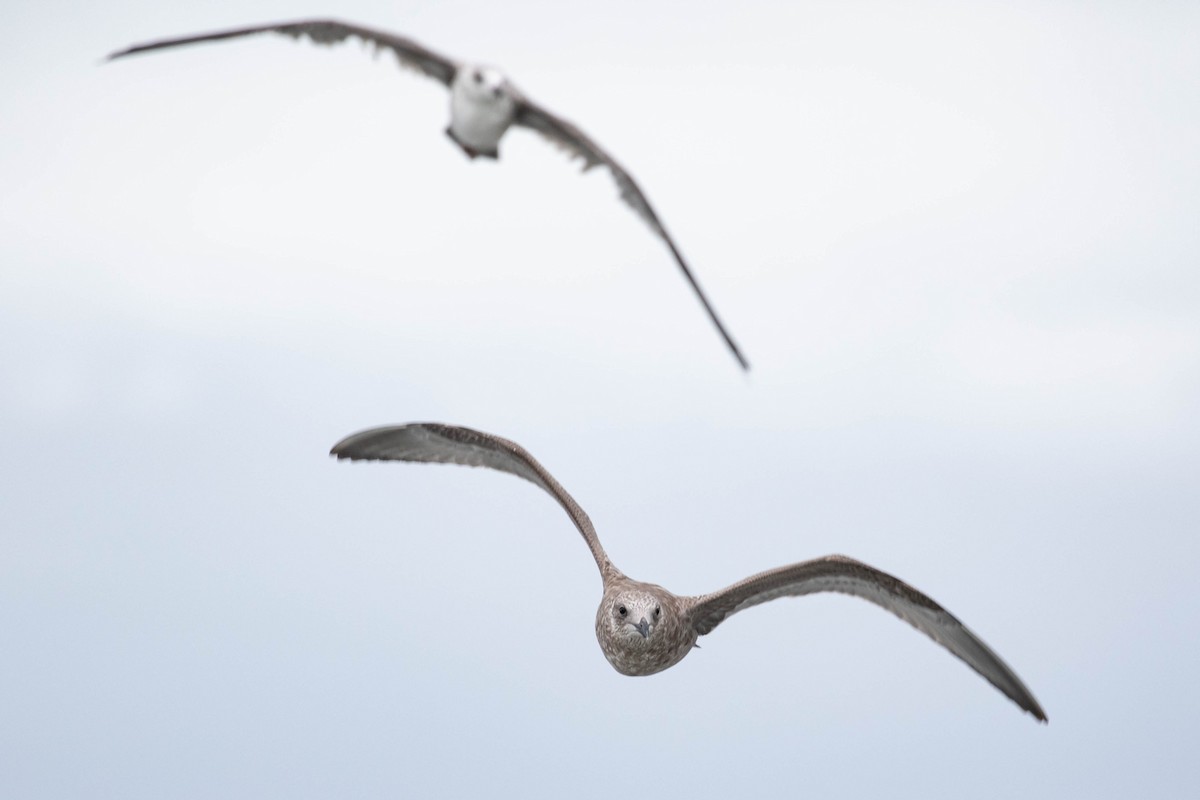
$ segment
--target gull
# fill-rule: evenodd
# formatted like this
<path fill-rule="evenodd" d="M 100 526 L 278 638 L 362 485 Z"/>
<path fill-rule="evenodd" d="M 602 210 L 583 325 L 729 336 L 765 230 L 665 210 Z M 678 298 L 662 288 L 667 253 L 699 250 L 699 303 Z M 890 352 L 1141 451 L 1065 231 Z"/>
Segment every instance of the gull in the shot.
<path fill-rule="evenodd" d="M 1022 681 L 990 648 L 944 608 L 907 583 L 850 557 L 832 555 L 760 572 L 713 593 L 697 596 L 679 596 L 656 584 L 633 580 L 617 569 L 604 551 L 590 518 L 550 473 L 522 447 L 511 441 L 473 429 L 437 423 L 414 423 L 365 429 L 338 442 L 330 452 L 339 459 L 447 463 L 490 468 L 522 477 L 546 491 L 561 505 L 579 530 L 599 569 L 603 583 L 603 593 L 595 620 L 595 633 L 605 657 L 618 672 L 632 676 L 652 675 L 677 664 L 697 646 L 697 640 L 735 613 L 777 598 L 833 591 L 860 597 L 897 615 L 958 657 L 1025 711 L 1044 723 L 1048 717 Z"/>
<path fill-rule="evenodd" d="M 354 24 L 328 19 L 267 24 L 146 42 L 109 54 L 108 60 L 151 51 L 202 42 L 230 39 L 268 32 L 282 34 L 298 40 L 306 37 L 316 44 L 333 45 L 355 36 L 378 51 L 390 50 L 402 67 L 412 69 L 445 85 L 450 90 L 450 122 L 444 133 L 472 160 L 476 158 L 499 159 L 499 141 L 512 125 L 530 128 L 583 163 L 583 171 L 602 165 L 610 170 L 622 198 L 666 245 L 734 357 L 745 371 L 750 365 L 724 326 L 675 243 L 633 177 L 619 163 L 574 124 L 530 100 L 495 67 L 454 60 L 433 51 L 410 38 Z"/>

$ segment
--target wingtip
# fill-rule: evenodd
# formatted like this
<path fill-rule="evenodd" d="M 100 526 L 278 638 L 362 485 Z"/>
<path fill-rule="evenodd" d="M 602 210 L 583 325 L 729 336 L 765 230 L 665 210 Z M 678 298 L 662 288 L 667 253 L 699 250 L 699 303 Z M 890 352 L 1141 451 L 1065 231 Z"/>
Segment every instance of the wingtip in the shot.
<path fill-rule="evenodd" d="M 102 59 L 101 63 L 107 63 L 129 55 L 138 51 L 134 48 L 125 48 L 110 53 Z"/>
<path fill-rule="evenodd" d="M 735 359 L 743 372 L 748 374 L 751 370 L 751 365 L 740 349 L 720 324 L 717 323 L 718 330 L 722 337 L 726 345 L 728 350 Z"/>
<path fill-rule="evenodd" d="M 345 441 L 343 440 L 334 445 L 329 451 L 329 455 L 340 461 L 345 460 L 351 461 L 360 460 L 368 460 L 366 457 L 348 450 L 344 447 Z"/>
<path fill-rule="evenodd" d="M 1038 701 L 1028 689 L 1018 678 L 1017 681 L 1018 691 L 1015 693 L 1005 692 L 1017 705 L 1032 716 L 1041 724 L 1048 724 L 1048 717 L 1044 710 Z"/>
<path fill-rule="evenodd" d="M 383 460 L 375 456 L 359 454 L 350 452 L 340 451 L 335 448 L 330 451 L 329 455 L 339 461 L 357 462 L 362 461 L 376 461 Z"/>

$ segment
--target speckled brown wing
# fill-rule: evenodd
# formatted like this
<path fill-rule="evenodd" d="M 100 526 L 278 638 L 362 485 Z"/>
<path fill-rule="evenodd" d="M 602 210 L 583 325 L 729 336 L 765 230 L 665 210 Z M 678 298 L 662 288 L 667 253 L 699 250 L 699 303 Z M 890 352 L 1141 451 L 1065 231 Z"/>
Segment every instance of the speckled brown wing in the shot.
<path fill-rule="evenodd" d="M 394 53 L 401 65 L 416 70 L 450 87 L 459 66 L 456 62 L 431 50 L 408 38 L 362 26 L 329 19 L 318 19 L 282 23 L 266 24 L 152 41 L 135 45 L 108 55 L 109 60 L 134 54 L 202 42 L 223 40 L 264 33 L 277 33 L 296 39 L 309 38 L 313 43 L 329 45 L 341 42 L 352 37 L 358 38 L 374 46 L 376 50 L 387 49 Z"/>
<path fill-rule="evenodd" d="M 714 325 L 743 369 L 748 370 L 749 364 L 717 315 L 714 309 L 676 245 L 642 191 L 629 173 L 611 156 L 572 123 L 555 115 L 520 94 L 514 88 L 513 93 L 518 102 L 515 124 L 535 130 L 556 146 L 583 160 L 585 171 L 599 165 L 607 166 L 617 185 L 621 197 L 667 245 L 682 272 L 696 294 Z"/>
<path fill-rule="evenodd" d="M 844 556 L 834 555 L 759 573 L 720 591 L 690 599 L 689 619 L 699 634 L 707 634 L 729 616 L 742 610 L 780 597 L 805 595 L 820 592 L 837 592 L 857 596 L 888 610 L 926 634 L 965 662 L 1023 709 L 1042 721 L 1047 719 L 1041 707 L 1017 675 L 982 641 L 951 614 L 931 599 L 903 581 L 863 563 Z"/>
<path fill-rule="evenodd" d="M 447 463 L 489 468 L 513 474 L 537 485 L 554 497 L 568 514 L 582 535 L 603 575 L 611 569 L 611 564 L 599 541 L 592 522 L 579 505 L 539 462 L 517 443 L 469 428 L 435 423 L 413 423 L 404 425 L 373 428 L 348 436 L 333 446 L 330 452 L 339 459 L 362 460 L 390 460 L 416 462 Z"/>

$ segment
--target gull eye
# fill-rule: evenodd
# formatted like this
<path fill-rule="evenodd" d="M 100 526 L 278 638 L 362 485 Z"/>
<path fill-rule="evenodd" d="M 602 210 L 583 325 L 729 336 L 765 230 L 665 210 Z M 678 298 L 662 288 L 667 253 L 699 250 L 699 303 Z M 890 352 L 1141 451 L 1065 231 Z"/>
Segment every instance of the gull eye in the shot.
<path fill-rule="evenodd" d="M 473 78 L 476 84 L 483 84 L 483 75 L 480 70 L 476 70 L 473 74 Z"/>
<path fill-rule="evenodd" d="M 493 96 L 497 99 L 500 99 L 502 96 L 502 91 L 500 87 L 495 87 L 492 91 Z"/>
<path fill-rule="evenodd" d="M 661 608 L 657 606 L 654 610 L 653 614 L 656 619 L 660 617 L 661 612 Z"/>
<path fill-rule="evenodd" d="M 624 605 L 618 606 L 618 612 L 621 617 L 627 616 L 627 609 Z"/>

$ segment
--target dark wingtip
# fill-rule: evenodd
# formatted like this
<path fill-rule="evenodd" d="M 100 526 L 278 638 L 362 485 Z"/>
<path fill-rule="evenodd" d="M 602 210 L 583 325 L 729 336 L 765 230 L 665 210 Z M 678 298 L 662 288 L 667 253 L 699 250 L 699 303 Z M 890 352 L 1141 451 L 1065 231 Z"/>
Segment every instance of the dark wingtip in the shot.
<path fill-rule="evenodd" d="M 344 437 L 334 444 L 328 453 L 340 460 L 363 461 L 373 461 L 388 460 L 386 456 L 380 455 L 376 447 L 374 447 L 371 440 L 379 434 L 393 431 L 401 428 L 418 427 L 420 423 L 414 423 L 404 426 L 385 426 L 365 429 Z"/>
<path fill-rule="evenodd" d="M 143 48 L 135 46 L 133 46 L 111 52 L 105 57 L 101 63 L 106 63 L 141 51 Z"/>
<path fill-rule="evenodd" d="M 368 458 L 360 454 L 340 448 L 343 442 L 339 442 L 333 446 L 329 452 L 330 456 L 334 457 L 338 460 L 369 460 Z"/>
<path fill-rule="evenodd" d="M 732 338 L 717 319 L 714 313 L 705 300 L 704 304 L 717 328 L 728 349 L 733 356 L 744 373 L 749 373 L 751 368 L 750 362 L 748 361 Z"/>

